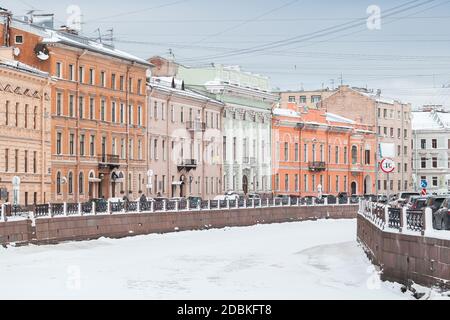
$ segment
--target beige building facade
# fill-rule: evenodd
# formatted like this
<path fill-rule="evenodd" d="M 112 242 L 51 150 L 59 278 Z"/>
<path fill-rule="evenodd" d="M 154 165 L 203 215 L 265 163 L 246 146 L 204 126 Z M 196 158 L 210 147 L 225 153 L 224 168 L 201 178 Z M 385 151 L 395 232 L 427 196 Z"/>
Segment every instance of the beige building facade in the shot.
<path fill-rule="evenodd" d="M 147 193 L 152 197 L 165 197 L 169 198 L 186 197 L 200 197 L 205 200 L 213 199 L 222 192 L 222 121 L 223 103 L 184 88 L 184 82 L 172 77 L 151 77 L 148 89 L 148 142 L 148 154 Z"/>
<path fill-rule="evenodd" d="M 51 198 L 51 160 L 50 129 L 51 89 L 53 84 L 48 74 L 39 71 L 24 64 L 14 62 L 11 48 L 1 49 L 0 66 L 0 190 L 0 203 L 8 203 L 20 205 L 29 205 L 48 202 Z M 13 179 L 20 183 L 17 188 L 13 188 Z"/>
<path fill-rule="evenodd" d="M 280 108 L 285 109 L 289 108 L 296 104 L 297 107 L 297 112 L 303 112 L 305 107 L 309 109 L 317 109 L 320 103 L 323 99 L 327 98 L 337 91 L 333 90 L 326 88 L 328 89 L 315 90 L 311 90 L 289 91 L 279 92 L 279 98 Z"/>
<path fill-rule="evenodd" d="M 381 145 L 386 144 L 394 145 L 394 154 L 388 156 L 396 162 L 396 171 L 388 176 L 377 167 L 377 176 L 376 191 L 381 194 L 396 193 L 403 191 L 409 191 L 414 189 L 414 185 L 412 175 L 412 147 L 411 143 L 412 139 L 412 126 L 411 105 L 389 98 L 383 97 L 380 92 L 375 93 L 366 89 L 356 88 L 352 88 L 348 86 L 340 86 L 338 90 L 320 103 L 320 108 L 324 108 L 328 112 L 342 115 L 360 123 L 376 127 L 377 133 L 377 143 L 379 151 Z M 377 152 L 379 164 L 383 155 Z"/>

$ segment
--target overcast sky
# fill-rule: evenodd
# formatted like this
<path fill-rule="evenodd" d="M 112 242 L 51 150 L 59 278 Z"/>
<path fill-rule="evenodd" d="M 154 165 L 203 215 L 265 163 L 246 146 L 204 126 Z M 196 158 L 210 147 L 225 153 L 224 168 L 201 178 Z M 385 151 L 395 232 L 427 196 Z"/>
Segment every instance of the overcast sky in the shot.
<path fill-rule="evenodd" d="M 170 48 L 178 61 L 187 65 L 206 65 L 213 62 L 240 66 L 245 70 L 269 76 L 273 87 L 285 90 L 308 89 L 337 86 L 341 81 L 345 84 L 382 90 L 384 95 L 404 100 L 416 106 L 427 103 L 450 105 L 450 88 L 441 88 L 450 85 L 450 0 L 391 0 L 387 1 L 345 0 L 229 0 L 225 1 L 209 0 L 133 0 L 121 1 L 99 0 L 60 1 L 40 0 L 0 0 L 0 6 L 12 10 L 15 15 L 23 15 L 30 9 L 40 10 L 44 13 L 56 13 L 56 26 L 67 24 L 67 8 L 72 4 L 81 8 L 83 23 L 83 34 L 90 37 L 97 37 L 99 27 L 102 34 L 106 34 L 108 29 L 114 28 L 115 46 L 144 58 L 156 55 L 168 56 Z M 367 7 L 377 5 L 381 10 L 381 29 L 370 30 L 366 25 Z"/>

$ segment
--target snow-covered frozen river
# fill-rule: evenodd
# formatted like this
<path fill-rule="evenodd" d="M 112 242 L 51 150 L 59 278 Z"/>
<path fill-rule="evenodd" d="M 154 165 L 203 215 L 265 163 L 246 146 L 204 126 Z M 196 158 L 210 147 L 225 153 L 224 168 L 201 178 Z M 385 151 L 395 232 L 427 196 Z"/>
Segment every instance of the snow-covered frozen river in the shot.
<path fill-rule="evenodd" d="M 356 241 L 356 220 L 328 220 L 324 221 L 263 225 L 253 227 L 142 236 L 117 240 L 103 239 L 95 241 L 68 243 L 52 246 L 38 246 L 0 248 L 0 299 L 190 299 L 412 299 L 411 293 L 403 294 L 398 284 L 381 283 L 378 276 Z"/>

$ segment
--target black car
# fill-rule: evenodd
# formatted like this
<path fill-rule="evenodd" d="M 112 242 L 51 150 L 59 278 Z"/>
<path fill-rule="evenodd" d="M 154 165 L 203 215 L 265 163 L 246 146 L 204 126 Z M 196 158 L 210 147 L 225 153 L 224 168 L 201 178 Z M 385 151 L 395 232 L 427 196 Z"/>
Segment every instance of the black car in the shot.
<path fill-rule="evenodd" d="M 428 198 L 425 204 L 426 209 L 427 208 L 431 208 L 433 213 L 440 209 L 443 203 L 446 199 L 448 197 L 442 196 L 433 196 Z"/>
<path fill-rule="evenodd" d="M 433 213 L 433 227 L 438 230 L 450 230 L 450 198 L 446 198 L 442 203 L 441 207 L 438 210 Z"/>

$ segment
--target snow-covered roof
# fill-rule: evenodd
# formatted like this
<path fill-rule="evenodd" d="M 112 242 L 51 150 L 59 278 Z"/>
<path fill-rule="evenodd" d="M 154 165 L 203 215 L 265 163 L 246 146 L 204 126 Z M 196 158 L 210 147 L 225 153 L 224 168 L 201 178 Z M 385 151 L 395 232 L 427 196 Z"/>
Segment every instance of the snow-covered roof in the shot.
<path fill-rule="evenodd" d="M 433 112 L 412 112 L 412 126 L 413 130 L 435 130 L 450 129 L 450 113 L 437 112 L 431 111 Z"/>
<path fill-rule="evenodd" d="M 175 93 L 179 95 L 196 99 L 204 101 L 211 101 L 223 105 L 223 103 L 219 101 L 186 88 L 182 89 L 182 85 L 183 81 L 182 80 L 170 77 L 151 77 L 149 82 L 150 87 L 159 89 L 164 91 L 169 92 Z M 172 79 L 175 83 L 175 88 L 172 87 Z"/>
<path fill-rule="evenodd" d="M 22 63 L 18 61 L 6 60 L 1 60 L 0 62 L 0 66 L 11 68 L 26 72 L 31 73 L 38 76 L 44 77 L 48 77 L 50 75 L 49 74 L 38 69 L 32 67 L 26 64 Z"/>
<path fill-rule="evenodd" d="M 90 39 L 86 37 L 81 36 L 62 31 L 59 31 L 42 27 L 25 22 L 14 19 L 12 25 L 15 28 L 23 30 L 37 35 L 43 38 L 42 43 L 48 44 L 59 43 L 84 49 L 94 52 L 103 54 L 148 66 L 153 66 L 144 59 L 135 56 L 102 43 Z"/>
<path fill-rule="evenodd" d="M 273 108 L 273 114 L 277 116 L 295 117 L 300 117 L 300 115 L 298 112 L 288 109 L 279 108 L 275 108 L 274 110 Z"/>
<path fill-rule="evenodd" d="M 352 120 L 336 114 L 330 113 L 326 113 L 326 115 L 327 121 L 334 122 L 344 123 L 351 124 L 356 124 L 356 122 Z"/>

